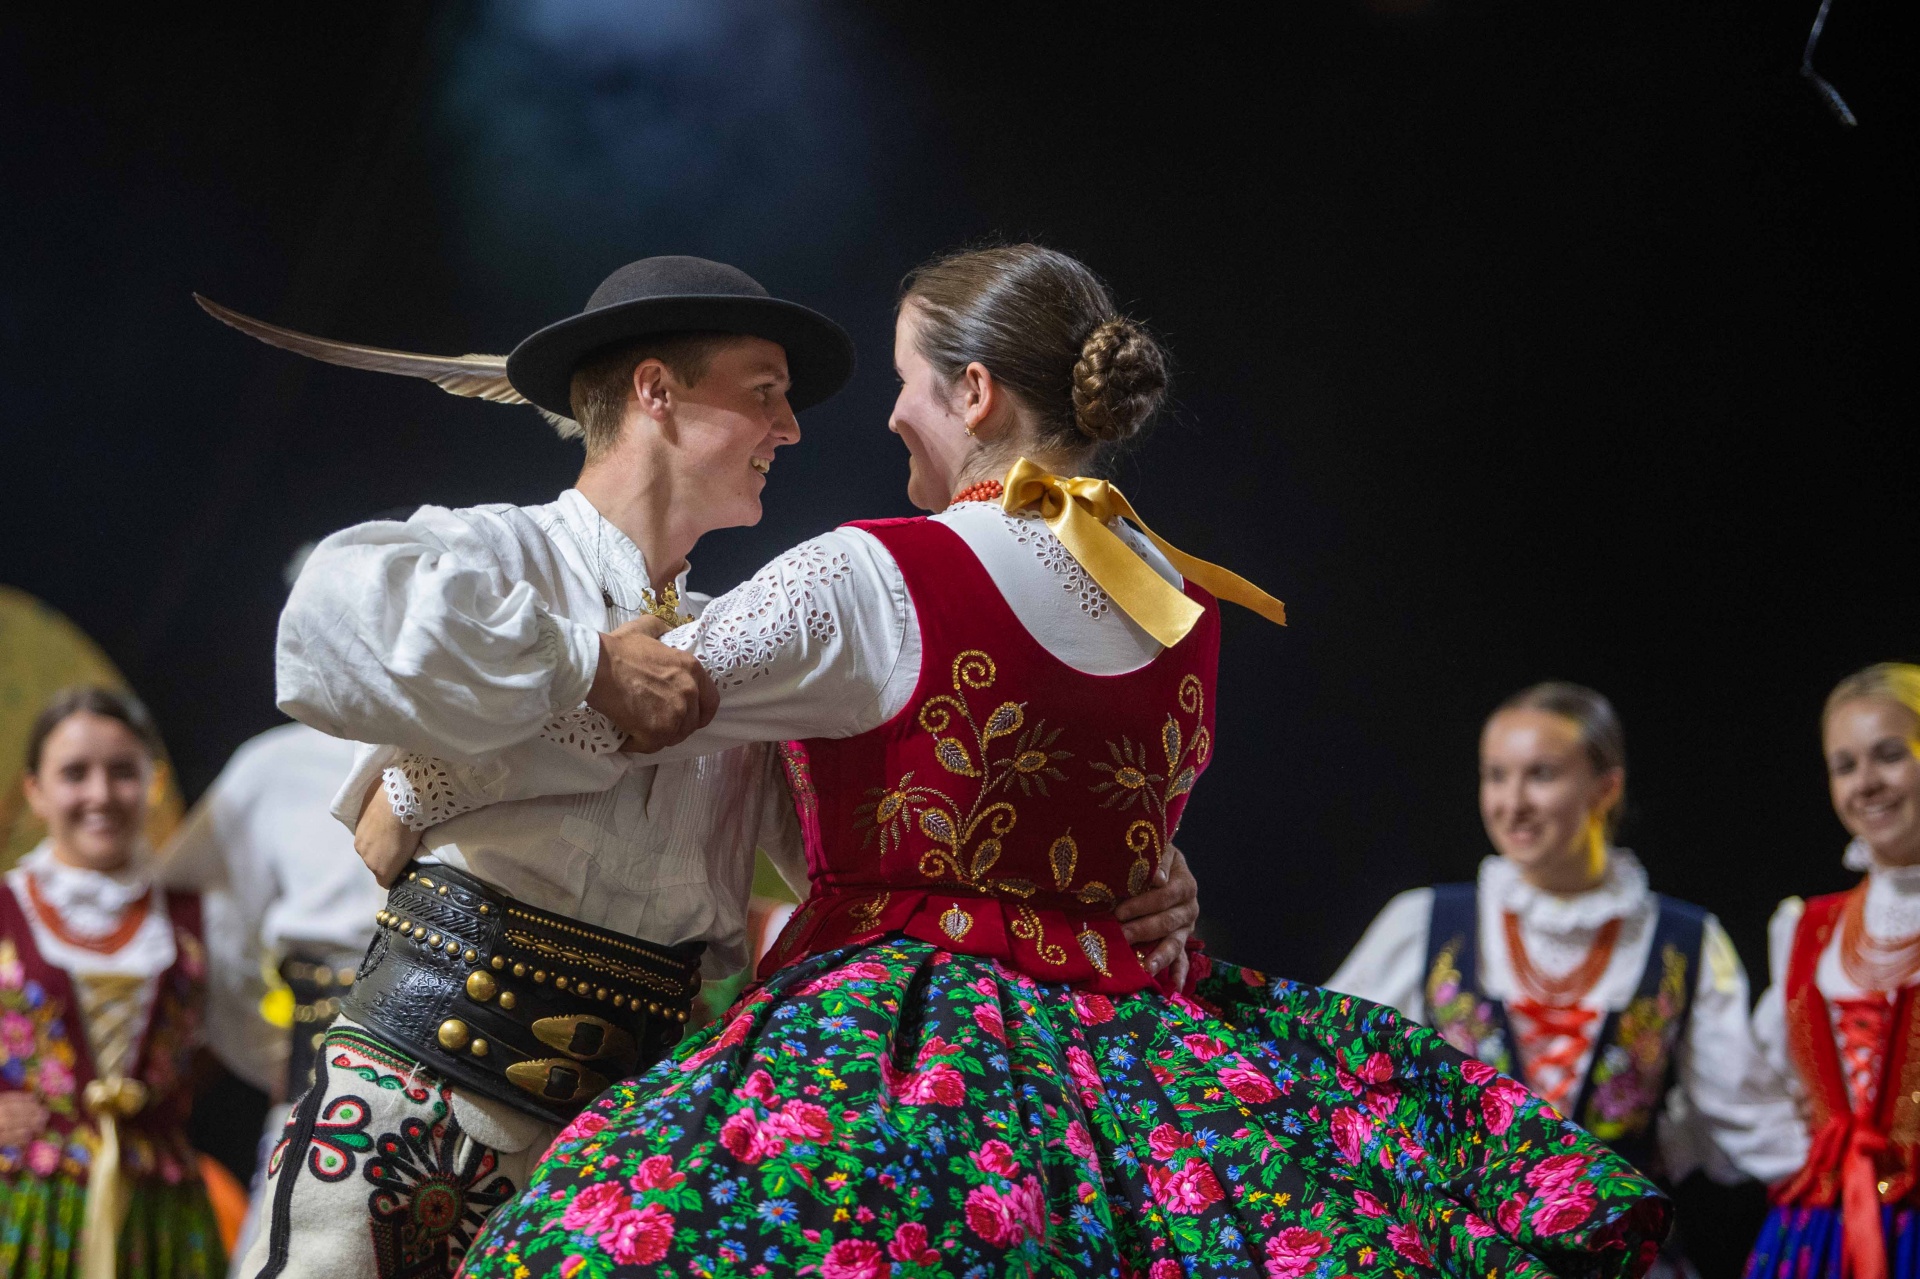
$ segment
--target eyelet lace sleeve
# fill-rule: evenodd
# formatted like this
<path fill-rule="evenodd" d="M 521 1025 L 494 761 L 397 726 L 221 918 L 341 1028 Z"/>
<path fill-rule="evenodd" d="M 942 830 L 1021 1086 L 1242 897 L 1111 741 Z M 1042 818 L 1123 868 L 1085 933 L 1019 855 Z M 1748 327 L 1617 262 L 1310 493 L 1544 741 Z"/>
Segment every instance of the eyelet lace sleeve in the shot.
<path fill-rule="evenodd" d="M 786 650 L 800 643 L 828 646 L 841 632 L 831 594 L 834 588 L 847 582 L 853 573 L 848 553 L 818 539 L 790 549 L 741 586 L 714 601 L 696 624 L 699 633 L 692 650 L 723 692 L 746 684 L 768 673 Z"/>
<path fill-rule="evenodd" d="M 538 734 L 540 738 L 591 756 L 608 754 L 619 750 L 625 742 L 626 734 L 603 714 L 583 703 L 572 710 L 549 721 Z"/>
<path fill-rule="evenodd" d="M 425 830 L 483 805 L 483 799 L 463 797 L 459 792 L 449 767 L 442 761 L 414 752 L 405 756 L 396 764 L 385 769 L 382 775 L 383 787 L 393 812 L 410 830 Z"/>

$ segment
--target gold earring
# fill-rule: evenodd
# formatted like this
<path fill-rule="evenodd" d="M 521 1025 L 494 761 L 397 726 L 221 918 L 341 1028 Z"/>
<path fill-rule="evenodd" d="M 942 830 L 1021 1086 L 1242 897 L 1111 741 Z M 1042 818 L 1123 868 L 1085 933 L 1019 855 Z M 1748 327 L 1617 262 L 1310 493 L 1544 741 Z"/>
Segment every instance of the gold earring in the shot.
<path fill-rule="evenodd" d="M 976 434 L 975 427 L 970 424 L 965 427 L 965 434 L 970 438 L 975 438 Z"/>

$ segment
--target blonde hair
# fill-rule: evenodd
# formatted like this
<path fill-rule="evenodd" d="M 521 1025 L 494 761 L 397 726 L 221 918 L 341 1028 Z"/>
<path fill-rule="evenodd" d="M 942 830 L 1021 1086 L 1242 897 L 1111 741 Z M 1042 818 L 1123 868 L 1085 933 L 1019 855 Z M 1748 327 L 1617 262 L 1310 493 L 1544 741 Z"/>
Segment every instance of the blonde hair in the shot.
<path fill-rule="evenodd" d="M 570 401 L 575 422 L 579 422 L 588 461 L 599 459 L 618 441 L 635 369 L 647 359 L 658 359 L 683 387 L 692 388 L 704 378 L 714 356 L 735 335 L 701 331 L 685 331 L 651 335 L 593 353 L 576 366 L 570 385 Z"/>
<path fill-rule="evenodd" d="M 1827 697 L 1822 714 L 1823 725 L 1841 704 L 1854 700 L 1873 699 L 1892 702 L 1903 707 L 1920 721 L 1920 665 L 1898 662 L 1883 662 L 1869 666 L 1842 679 Z"/>

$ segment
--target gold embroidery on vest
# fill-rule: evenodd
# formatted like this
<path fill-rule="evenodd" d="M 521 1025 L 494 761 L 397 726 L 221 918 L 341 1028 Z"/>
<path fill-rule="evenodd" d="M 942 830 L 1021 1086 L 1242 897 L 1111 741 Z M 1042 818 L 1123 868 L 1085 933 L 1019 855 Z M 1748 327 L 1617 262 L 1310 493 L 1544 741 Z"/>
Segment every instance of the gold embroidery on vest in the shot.
<path fill-rule="evenodd" d="M 880 925 L 880 918 L 890 899 L 890 892 L 884 891 L 870 901 L 859 903 L 852 907 L 850 913 L 857 933 L 863 934 L 877 930 Z"/>
<path fill-rule="evenodd" d="M 1107 743 L 1112 762 L 1094 762 L 1091 767 L 1108 775 L 1108 779 L 1091 785 L 1092 792 L 1106 795 L 1101 807 L 1128 810 L 1138 805 L 1151 816 L 1135 821 L 1126 834 L 1127 845 L 1137 855 L 1128 877 L 1129 896 L 1143 892 L 1173 833 L 1168 813 L 1173 802 L 1191 791 L 1198 773 L 1210 756 L 1211 736 L 1203 721 L 1205 693 L 1198 675 L 1189 674 L 1182 678 L 1175 697 L 1180 710 L 1193 719 L 1191 735 L 1182 730 L 1179 718 L 1170 712 L 1160 730 L 1163 771 L 1156 771 L 1149 746 L 1126 737 Z"/>
<path fill-rule="evenodd" d="M 1083 929 L 1077 936 L 1077 940 L 1082 950 L 1102 977 L 1111 976 L 1108 964 L 1106 943 L 1100 935 L 1090 929 Z"/>
<path fill-rule="evenodd" d="M 1064 966 L 1068 956 L 1063 947 L 1045 941 L 1042 921 L 1030 906 L 1022 903 L 1017 907 L 1015 920 L 1010 927 L 1015 936 L 1033 943 L 1039 957 L 1053 966 Z"/>
<path fill-rule="evenodd" d="M 973 916 L 957 904 L 950 904 L 938 921 L 943 932 L 956 942 L 963 940 L 974 924 Z"/>

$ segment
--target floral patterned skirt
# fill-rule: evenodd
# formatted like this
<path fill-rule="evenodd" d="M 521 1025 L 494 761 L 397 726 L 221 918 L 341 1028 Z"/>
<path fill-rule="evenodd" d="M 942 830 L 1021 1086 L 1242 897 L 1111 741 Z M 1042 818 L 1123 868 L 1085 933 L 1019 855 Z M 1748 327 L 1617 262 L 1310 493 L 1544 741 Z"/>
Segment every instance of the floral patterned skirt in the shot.
<path fill-rule="evenodd" d="M 791 1275 L 836 1279 L 973 1279 L 1003 1275 L 1212 1276 L 1639 1276 L 1652 1261 L 1670 1221 L 1670 1204 L 1623 1161 L 1510 1081 L 1384 1007 L 1218 965 L 1189 998 L 1150 991 L 1115 999 L 1040 983 L 996 963 L 897 938 L 791 964 L 649 1073 L 611 1088 L 562 1133 L 518 1199 L 501 1206 L 467 1256 L 464 1273 L 483 1279 Z"/>
<path fill-rule="evenodd" d="M 1745 1279 L 1841 1279 L 1843 1247 L 1842 1215 L 1837 1207 L 1801 1207 L 1777 1205 L 1768 1213 L 1745 1269 Z M 1893 1279 L 1920 1279 L 1920 1212 L 1911 1207 L 1883 1206 L 1882 1215 L 1888 1274 Z"/>
<path fill-rule="evenodd" d="M 227 1260 L 204 1186 L 195 1178 L 172 1185 L 158 1178 L 134 1180 L 127 1216 L 120 1232 L 116 1279 L 221 1279 L 227 1271 Z M 79 1245 L 84 1223 L 87 1188 L 84 1180 L 58 1173 L 42 1178 L 25 1171 L 0 1180 L 0 1279 L 69 1279 L 81 1273 Z"/>

